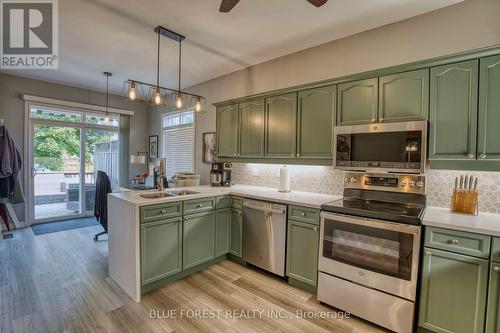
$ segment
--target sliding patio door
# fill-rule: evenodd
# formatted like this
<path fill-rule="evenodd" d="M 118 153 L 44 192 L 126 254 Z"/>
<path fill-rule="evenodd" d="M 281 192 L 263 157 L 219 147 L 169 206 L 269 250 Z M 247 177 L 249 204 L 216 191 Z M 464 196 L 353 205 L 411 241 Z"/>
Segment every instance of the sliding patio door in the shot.
<path fill-rule="evenodd" d="M 89 216 L 93 215 L 95 200 L 95 183 L 97 171 L 104 171 L 109 176 L 112 186 L 117 186 L 119 182 L 119 143 L 118 126 L 119 118 L 115 116 L 106 118 L 101 114 L 88 113 L 84 111 L 62 110 L 51 108 L 47 106 L 30 106 L 29 123 L 29 132 L 30 142 L 29 147 L 31 178 L 29 186 L 29 220 L 35 223 L 40 223 Z"/>

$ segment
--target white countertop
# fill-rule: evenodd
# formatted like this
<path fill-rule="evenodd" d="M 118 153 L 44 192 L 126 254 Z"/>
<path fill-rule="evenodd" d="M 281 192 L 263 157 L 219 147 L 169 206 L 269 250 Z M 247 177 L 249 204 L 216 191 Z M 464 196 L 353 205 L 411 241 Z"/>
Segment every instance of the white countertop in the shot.
<path fill-rule="evenodd" d="M 424 225 L 444 228 L 495 236 L 500 236 L 500 214 L 486 213 L 480 213 L 476 216 L 451 212 L 449 208 L 435 207 L 426 207 L 426 209 L 423 220 Z"/>
<path fill-rule="evenodd" d="M 207 197 L 231 194 L 255 199 L 264 200 L 288 204 L 294 204 L 319 209 L 321 205 L 342 198 L 339 196 L 297 191 L 292 191 L 288 193 L 280 193 L 277 189 L 272 188 L 244 185 L 234 185 L 230 187 L 212 187 L 208 186 L 204 186 L 173 188 L 166 189 L 167 191 L 184 190 L 191 190 L 201 193 L 183 196 L 177 196 L 154 199 L 143 198 L 139 195 L 147 193 L 154 192 L 157 190 L 141 191 L 127 191 L 109 194 L 109 195 L 126 201 L 139 206 L 168 202 L 172 202 Z"/>

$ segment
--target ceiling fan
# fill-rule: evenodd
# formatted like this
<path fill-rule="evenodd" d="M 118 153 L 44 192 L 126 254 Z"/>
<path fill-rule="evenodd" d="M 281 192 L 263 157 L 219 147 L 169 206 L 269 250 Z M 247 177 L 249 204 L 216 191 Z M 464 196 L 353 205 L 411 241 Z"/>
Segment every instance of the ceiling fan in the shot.
<path fill-rule="evenodd" d="M 219 11 L 225 13 L 229 12 L 240 0 L 222 0 L 220 6 Z M 328 0 L 305 0 L 316 7 L 319 7 L 325 4 Z"/>

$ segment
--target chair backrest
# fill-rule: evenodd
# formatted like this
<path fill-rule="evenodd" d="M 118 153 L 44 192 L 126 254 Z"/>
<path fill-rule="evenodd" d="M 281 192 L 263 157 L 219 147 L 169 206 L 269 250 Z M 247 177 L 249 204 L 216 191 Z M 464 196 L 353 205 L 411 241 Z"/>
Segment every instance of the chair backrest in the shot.
<path fill-rule="evenodd" d="M 97 171 L 96 182 L 95 201 L 94 214 L 98 219 L 103 217 L 105 220 L 107 217 L 107 194 L 112 192 L 110 179 L 104 171 Z"/>

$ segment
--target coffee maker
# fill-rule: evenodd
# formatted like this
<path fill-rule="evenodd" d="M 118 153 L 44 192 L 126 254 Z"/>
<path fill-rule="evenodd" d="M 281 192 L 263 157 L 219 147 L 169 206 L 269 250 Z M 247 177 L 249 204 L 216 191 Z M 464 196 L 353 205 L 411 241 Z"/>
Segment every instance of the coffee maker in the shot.
<path fill-rule="evenodd" d="M 231 186 L 231 178 L 232 164 L 229 162 L 213 162 L 210 177 L 211 186 L 220 186 L 227 187 Z"/>

